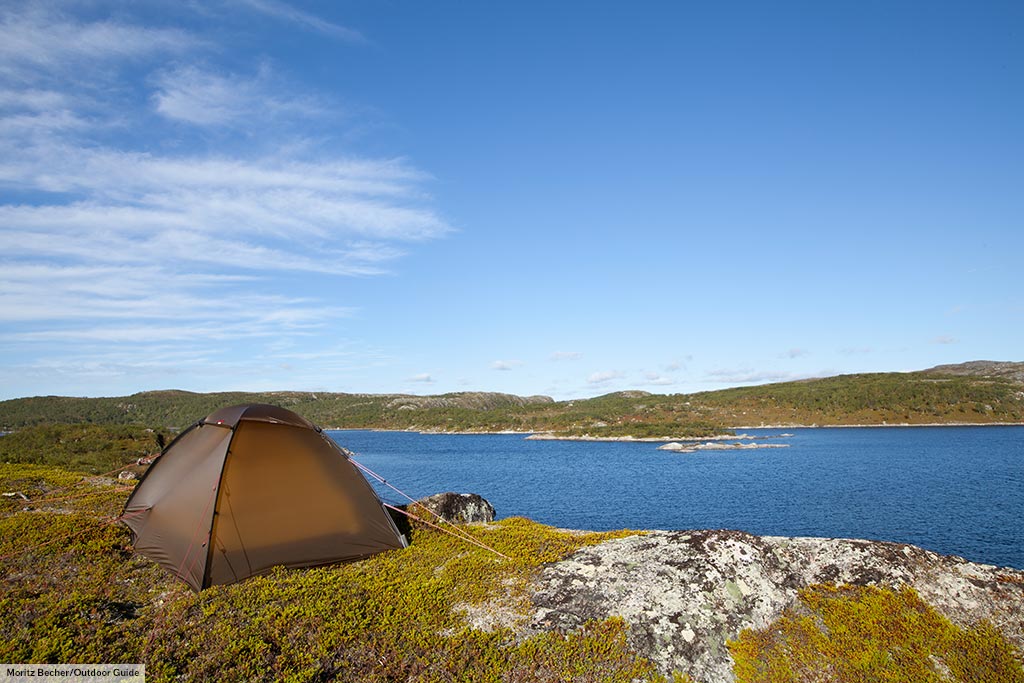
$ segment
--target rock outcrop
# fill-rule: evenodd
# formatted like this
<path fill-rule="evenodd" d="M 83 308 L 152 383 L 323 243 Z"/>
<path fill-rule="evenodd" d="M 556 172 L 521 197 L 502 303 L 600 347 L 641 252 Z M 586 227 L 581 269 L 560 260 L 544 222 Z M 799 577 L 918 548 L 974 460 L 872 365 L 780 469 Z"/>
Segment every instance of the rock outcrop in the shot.
<path fill-rule="evenodd" d="M 459 523 L 467 523 L 490 522 L 495 519 L 495 509 L 487 500 L 476 494 L 446 492 L 433 495 L 419 500 L 417 505 L 407 506 L 412 514 L 419 514 L 422 507 L 450 522 Z"/>
<path fill-rule="evenodd" d="M 620 616 L 630 625 L 630 644 L 643 656 L 655 662 L 665 674 L 677 670 L 690 673 L 697 681 L 733 681 L 732 662 L 725 642 L 736 638 L 743 628 L 765 628 L 796 601 L 798 589 L 814 584 L 829 583 L 888 587 L 911 586 L 927 602 L 959 626 L 966 626 L 986 618 L 1016 646 L 1024 650 L 1024 572 L 973 563 L 957 557 L 943 556 L 913 546 L 873 541 L 802 538 L 759 537 L 736 531 L 656 531 L 593 545 L 548 566 L 532 582 L 532 612 L 518 615 L 519 628 L 525 633 L 554 629 L 574 630 L 589 620 Z"/>

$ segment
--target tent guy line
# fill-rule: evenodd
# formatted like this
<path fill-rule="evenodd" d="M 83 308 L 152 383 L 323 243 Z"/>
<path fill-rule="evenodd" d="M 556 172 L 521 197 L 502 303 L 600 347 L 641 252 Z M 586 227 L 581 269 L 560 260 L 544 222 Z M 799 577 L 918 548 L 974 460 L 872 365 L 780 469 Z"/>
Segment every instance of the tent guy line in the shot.
<path fill-rule="evenodd" d="M 420 518 L 400 508 L 384 502 L 384 506 L 417 521 L 421 522 L 450 535 L 478 546 L 507 560 L 511 560 L 510 557 L 483 543 L 455 524 L 438 513 L 427 508 L 408 494 L 398 488 L 384 478 L 355 459 L 354 454 L 346 449 L 342 449 L 352 463 L 364 472 L 402 496 L 410 502 L 433 515 L 444 524 L 448 524 L 458 532 L 457 534 Z"/>

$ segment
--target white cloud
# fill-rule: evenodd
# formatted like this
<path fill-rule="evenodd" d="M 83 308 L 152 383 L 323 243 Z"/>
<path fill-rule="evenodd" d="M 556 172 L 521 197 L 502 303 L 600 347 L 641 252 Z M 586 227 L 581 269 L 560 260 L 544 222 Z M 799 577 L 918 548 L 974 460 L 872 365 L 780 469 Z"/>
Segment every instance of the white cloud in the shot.
<path fill-rule="evenodd" d="M 150 344 L 177 341 L 202 342 L 304 335 L 323 327 L 329 321 L 352 314 L 343 307 L 326 307 L 313 300 L 247 291 L 252 280 L 239 277 L 182 273 L 148 266 L 143 268 L 104 266 L 55 266 L 47 264 L 13 264 L 0 270 L 0 318 L 9 324 L 0 335 L 0 342 L 28 344 L 43 342 L 76 344 L 87 342 Z M 217 291 L 219 296 L 209 296 L 209 291 Z"/>
<path fill-rule="evenodd" d="M 581 359 L 583 355 L 581 352 L 573 351 L 556 351 L 551 354 L 550 360 L 555 361 L 568 361 Z"/>
<path fill-rule="evenodd" d="M 789 372 L 769 371 L 758 371 L 748 368 L 738 368 L 736 369 L 717 369 L 709 371 L 706 376 L 708 381 L 734 384 L 757 383 L 766 383 L 790 381 L 807 377 Z"/>
<path fill-rule="evenodd" d="M 437 382 L 430 373 L 420 373 L 408 378 L 407 381 L 417 383 L 425 383 L 429 384 Z"/>
<path fill-rule="evenodd" d="M 291 118 L 305 120 L 326 115 L 329 109 L 311 97 L 291 92 L 287 82 L 275 76 L 269 67 L 263 66 L 253 78 L 231 73 L 218 73 L 209 69 L 188 65 L 162 71 L 153 79 L 157 90 L 152 98 L 156 111 L 167 118 L 201 126 L 241 125 L 251 135 L 259 124 L 283 125 Z M 332 108 L 329 113 L 336 120 L 339 116 L 338 108 Z"/>
<path fill-rule="evenodd" d="M 181 53 L 198 48 L 202 42 L 193 35 L 178 29 L 144 27 L 112 21 L 79 22 L 35 8 L 20 13 L 7 11 L 0 25 L 0 74 L 23 76 L 27 69 L 44 69 L 50 73 L 70 67 L 82 67 L 84 62 L 117 61 L 167 53 Z"/>
<path fill-rule="evenodd" d="M 803 348 L 791 348 L 777 356 L 780 358 L 787 359 L 795 359 L 805 357 L 810 355 L 810 351 Z"/>
<path fill-rule="evenodd" d="M 0 90 L 0 108 L 39 112 L 46 111 L 61 110 L 71 105 L 68 96 L 63 93 L 50 90 L 34 89 L 30 87 L 23 90 Z"/>
<path fill-rule="evenodd" d="M 623 376 L 621 372 L 612 370 L 613 371 L 601 371 L 592 373 L 586 380 L 588 384 L 597 385 L 602 385 L 610 382 Z"/>
<path fill-rule="evenodd" d="M 932 343 L 942 345 L 948 345 L 955 344 L 959 343 L 959 339 L 952 336 L 944 335 L 936 337 L 932 340 Z"/>
<path fill-rule="evenodd" d="M 172 72 L 161 74 L 158 80 L 158 90 L 154 97 L 155 106 L 158 112 L 166 117 L 200 125 L 225 124 L 245 115 L 252 108 L 258 94 L 258 90 L 249 83 L 207 72 L 194 67 L 185 67 Z"/>
<path fill-rule="evenodd" d="M 493 370 L 504 371 L 510 371 L 525 364 L 520 360 L 496 360 L 491 363 L 491 367 Z"/>
<path fill-rule="evenodd" d="M 665 377 L 665 376 L 655 372 L 646 372 L 644 375 L 646 381 L 642 384 L 654 386 L 668 386 L 676 384 L 676 380 L 670 377 Z"/>
<path fill-rule="evenodd" d="M 10 144 L 11 155 L 0 160 L 0 179 L 46 191 L 78 195 L 85 198 L 71 203 L 36 206 L 3 206 L 5 225 L 15 228 L 64 226 L 137 233 L 155 229 L 188 228 L 212 235 L 266 235 L 292 239 L 304 235 L 321 239 L 386 240 L 413 241 L 440 237 L 451 228 L 428 207 L 416 205 L 424 201 L 416 183 L 423 176 L 400 160 L 334 160 L 320 163 L 262 158 L 159 157 L 147 154 L 61 145 L 38 146 L 15 151 Z"/>

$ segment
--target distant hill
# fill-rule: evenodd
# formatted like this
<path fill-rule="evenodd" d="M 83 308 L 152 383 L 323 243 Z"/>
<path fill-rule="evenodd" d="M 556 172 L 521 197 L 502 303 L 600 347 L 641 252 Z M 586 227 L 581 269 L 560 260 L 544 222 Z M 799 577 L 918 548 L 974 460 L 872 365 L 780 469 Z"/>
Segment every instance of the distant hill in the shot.
<path fill-rule="evenodd" d="M 661 395 L 638 391 L 619 392 L 588 399 L 557 402 L 546 396 L 522 397 L 500 393 L 466 392 L 434 396 L 350 394 L 314 392 L 212 393 L 204 394 L 181 391 L 156 391 L 112 398 L 31 397 L 0 402 L 0 428 L 9 430 L 37 424 L 68 423 L 121 424 L 180 429 L 222 406 L 260 401 L 284 406 L 327 428 L 411 429 L 429 431 L 497 431 L 550 432 L 566 436 L 674 438 L 712 435 L 738 426 L 969 423 L 1024 423 L 1024 363 L 976 361 L 915 372 L 857 374 L 688 394 Z"/>
<path fill-rule="evenodd" d="M 420 416 L 429 414 L 442 421 L 448 416 L 464 413 L 485 415 L 495 410 L 523 408 L 532 404 L 551 404 L 552 398 L 544 396 L 523 397 L 493 392 L 465 392 L 431 396 L 392 394 L 377 395 L 315 392 L 238 392 L 198 393 L 175 390 L 143 392 L 123 397 L 90 398 L 47 396 L 16 399 L 0 402 L 0 428 L 11 429 L 35 424 L 61 423 L 132 424 L 180 429 L 224 406 L 247 403 L 269 403 L 286 407 L 325 427 L 412 428 Z"/>
<path fill-rule="evenodd" d="M 974 361 L 958 364 L 937 366 L 924 372 L 940 374 L 987 377 L 1000 377 L 1024 384 L 1024 362 Z"/>

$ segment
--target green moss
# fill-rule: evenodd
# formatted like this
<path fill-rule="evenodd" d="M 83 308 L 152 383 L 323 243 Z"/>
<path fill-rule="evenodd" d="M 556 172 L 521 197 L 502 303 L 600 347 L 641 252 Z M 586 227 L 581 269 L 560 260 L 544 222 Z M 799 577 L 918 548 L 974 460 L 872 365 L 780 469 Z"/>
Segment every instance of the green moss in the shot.
<path fill-rule="evenodd" d="M 837 683 L 919 683 L 955 681 L 965 683 L 1024 683 L 1024 670 L 1012 645 L 990 624 L 984 621 L 966 630 L 955 625 L 921 600 L 913 589 L 890 590 L 871 587 L 844 587 L 816 586 L 801 591 L 798 605 L 762 631 L 744 630 L 737 641 L 729 643 L 738 683 L 798 683 L 827 680 Z"/>

